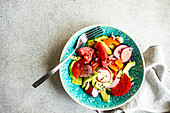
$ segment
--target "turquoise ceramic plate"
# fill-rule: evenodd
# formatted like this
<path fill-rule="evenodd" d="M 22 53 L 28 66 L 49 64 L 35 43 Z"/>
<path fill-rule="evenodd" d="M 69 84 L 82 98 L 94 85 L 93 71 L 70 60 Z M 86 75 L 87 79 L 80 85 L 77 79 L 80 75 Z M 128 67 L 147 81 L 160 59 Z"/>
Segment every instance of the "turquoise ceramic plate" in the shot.
<path fill-rule="evenodd" d="M 117 29 L 107 25 L 100 25 L 102 28 L 104 32 L 102 35 L 105 35 L 110 36 L 111 34 L 120 36 L 124 38 L 124 44 L 133 47 L 133 54 L 131 58 L 131 60 L 136 62 L 136 64 L 130 71 L 130 76 L 131 76 L 135 79 L 133 80 L 134 84 L 129 91 L 129 92 L 122 96 L 116 97 L 118 96 L 112 96 L 111 94 L 110 101 L 111 102 L 106 102 L 102 101 L 102 99 L 99 94 L 96 98 L 94 98 L 85 93 L 81 87 L 81 86 L 76 85 L 72 84 L 71 79 L 69 75 L 69 69 L 68 69 L 70 62 L 71 64 L 71 59 L 66 62 L 62 67 L 60 70 L 60 76 L 62 84 L 65 90 L 71 98 L 81 105 L 91 109 L 106 110 L 114 109 L 115 108 L 119 107 L 129 101 L 139 90 L 143 82 L 144 78 L 144 63 L 142 55 L 138 47 L 134 41 L 128 35 L 121 31 Z M 67 57 L 73 50 L 75 48 L 73 48 L 75 44 L 78 37 L 83 33 L 99 25 L 95 25 L 93 26 L 87 27 L 79 31 L 72 36 L 67 43 L 64 48 L 61 56 L 60 61 L 61 61 Z"/>

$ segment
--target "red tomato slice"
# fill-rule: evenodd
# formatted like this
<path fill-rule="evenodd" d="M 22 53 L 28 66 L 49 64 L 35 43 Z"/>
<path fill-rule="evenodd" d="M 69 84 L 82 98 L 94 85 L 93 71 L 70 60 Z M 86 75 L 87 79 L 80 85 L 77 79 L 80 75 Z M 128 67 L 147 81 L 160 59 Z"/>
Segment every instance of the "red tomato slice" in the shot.
<path fill-rule="evenodd" d="M 78 55 L 85 59 L 88 63 L 92 60 L 92 56 L 94 52 L 94 50 L 92 48 L 88 47 L 83 47 L 79 48 L 76 52 Z"/>
<path fill-rule="evenodd" d="M 119 82 L 116 86 L 111 89 L 111 93 L 109 94 L 116 96 L 121 96 L 125 94 L 129 91 L 131 87 L 131 83 L 129 77 L 124 73 L 121 78 Z"/>
<path fill-rule="evenodd" d="M 98 51 L 96 52 L 98 57 L 102 60 L 105 61 L 103 60 L 107 60 L 108 56 L 108 54 L 105 48 L 102 44 L 103 43 L 99 42 L 93 47 Z"/>
<path fill-rule="evenodd" d="M 73 64 L 72 71 L 72 72 L 76 79 L 80 76 L 78 75 L 80 75 L 85 63 L 85 59 L 81 59 L 77 61 Z"/>

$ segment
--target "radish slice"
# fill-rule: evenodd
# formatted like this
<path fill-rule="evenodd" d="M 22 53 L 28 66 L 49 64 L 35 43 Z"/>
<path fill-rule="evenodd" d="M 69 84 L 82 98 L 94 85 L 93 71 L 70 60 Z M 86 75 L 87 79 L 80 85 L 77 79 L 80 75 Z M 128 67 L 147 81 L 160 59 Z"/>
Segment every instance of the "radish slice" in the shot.
<path fill-rule="evenodd" d="M 126 45 L 120 45 L 114 49 L 113 55 L 119 59 L 120 61 L 121 57 L 120 59 L 121 56 L 121 53 L 123 49 L 129 47 Z"/>
<path fill-rule="evenodd" d="M 111 85 L 106 88 L 113 88 L 114 87 L 119 83 L 120 79 L 119 78 L 115 78 L 115 79 Z"/>
<path fill-rule="evenodd" d="M 132 47 L 128 47 L 124 49 L 123 50 L 121 53 L 121 61 L 124 63 L 130 60 L 131 56 L 132 56 L 133 48 Z"/>
<path fill-rule="evenodd" d="M 111 80 L 111 75 L 110 71 L 106 68 L 101 68 L 97 70 L 98 76 L 97 75 L 97 80 L 103 83 L 105 83 Z"/>
<path fill-rule="evenodd" d="M 92 66 L 88 64 L 84 66 L 82 72 L 81 71 L 80 77 L 88 77 L 93 75 L 94 70 Z"/>

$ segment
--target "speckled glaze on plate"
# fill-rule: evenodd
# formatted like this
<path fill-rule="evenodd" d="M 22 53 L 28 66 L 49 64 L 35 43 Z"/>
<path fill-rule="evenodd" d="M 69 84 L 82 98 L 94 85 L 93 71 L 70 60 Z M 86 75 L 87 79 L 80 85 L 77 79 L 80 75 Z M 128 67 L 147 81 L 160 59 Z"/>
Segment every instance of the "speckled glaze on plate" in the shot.
<path fill-rule="evenodd" d="M 131 58 L 131 61 L 135 61 L 137 63 L 136 64 L 130 71 L 130 76 L 132 76 L 134 78 L 133 83 L 134 81 L 134 85 L 130 88 L 129 92 L 122 96 L 119 96 L 119 97 L 111 95 L 110 100 L 109 102 L 104 102 L 99 94 L 96 98 L 94 98 L 85 93 L 84 92 L 82 88 L 78 85 L 72 84 L 71 79 L 69 75 L 69 64 L 70 64 L 72 60 L 71 59 L 66 62 L 60 69 L 60 78 L 63 86 L 65 90 L 72 99 L 83 106 L 91 109 L 104 110 L 108 110 L 116 108 L 121 106 L 130 100 L 139 90 L 143 82 L 144 78 L 144 62 L 143 57 L 138 47 L 134 41 L 128 35 L 121 31 L 117 29 L 107 25 L 93 25 L 95 26 L 90 26 L 83 29 L 75 33 L 69 40 L 66 44 L 61 55 L 60 60 L 61 61 L 67 57 L 74 49 L 74 44 L 75 46 L 76 41 L 81 34 L 97 26 L 101 26 L 104 32 L 100 35 L 105 35 L 109 36 L 112 34 L 114 35 L 123 37 L 124 41 L 124 44 L 133 47 L 133 54 Z"/>

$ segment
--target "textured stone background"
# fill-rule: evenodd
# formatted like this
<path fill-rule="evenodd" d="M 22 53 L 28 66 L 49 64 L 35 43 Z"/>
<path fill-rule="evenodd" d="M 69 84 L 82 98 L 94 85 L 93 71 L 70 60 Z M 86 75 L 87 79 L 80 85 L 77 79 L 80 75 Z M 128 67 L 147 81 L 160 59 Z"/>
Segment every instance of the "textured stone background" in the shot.
<path fill-rule="evenodd" d="M 170 0 L 80 0 L 7 0 L 0 0 L 0 112 L 3 113 L 66 113 L 95 113 L 95 110 L 90 110 L 79 105 L 70 98 L 65 92 L 60 81 L 58 72 L 42 85 L 36 89 L 31 86 L 33 82 L 38 79 L 44 74 L 57 65 L 63 48 L 68 39 L 77 31 L 87 26 L 95 24 L 108 24 L 123 31 L 132 37 L 136 41 L 143 52 L 151 45 L 162 45 L 165 55 L 168 67 L 168 70 L 166 78 L 165 85 L 170 89 L 170 47 Z"/>

